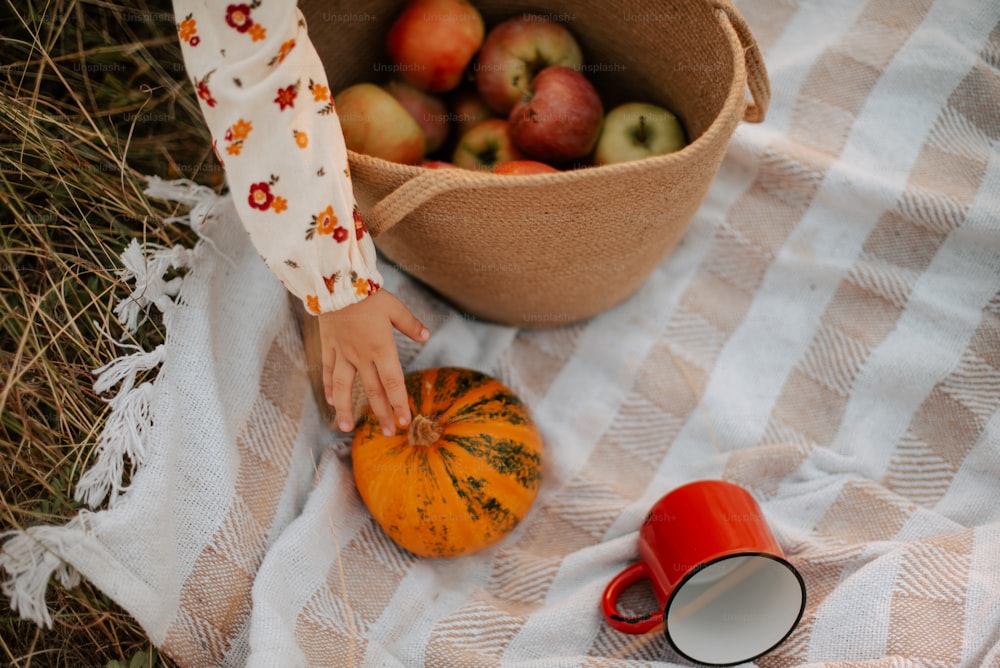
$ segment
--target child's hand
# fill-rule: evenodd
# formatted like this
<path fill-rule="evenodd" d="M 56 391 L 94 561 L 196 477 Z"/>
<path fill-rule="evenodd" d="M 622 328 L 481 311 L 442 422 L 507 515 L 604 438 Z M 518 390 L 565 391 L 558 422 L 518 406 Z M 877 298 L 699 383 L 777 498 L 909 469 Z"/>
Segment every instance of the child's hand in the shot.
<path fill-rule="evenodd" d="M 360 376 L 362 386 L 384 433 L 388 435 L 396 432 L 396 422 L 405 427 L 411 420 L 407 394 L 393 334 L 393 327 L 415 341 L 422 342 L 429 338 L 429 332 L 399 299 L 384 289 L 360 301 L 339 310 L 319 315 L 319 331 L 322 354 L 324 388 L 327 402 L 335 408 L 339 428 L 343 431 L 353 430 L 355 418 L 352 414 L 352 389 L 356 373 Z"/>

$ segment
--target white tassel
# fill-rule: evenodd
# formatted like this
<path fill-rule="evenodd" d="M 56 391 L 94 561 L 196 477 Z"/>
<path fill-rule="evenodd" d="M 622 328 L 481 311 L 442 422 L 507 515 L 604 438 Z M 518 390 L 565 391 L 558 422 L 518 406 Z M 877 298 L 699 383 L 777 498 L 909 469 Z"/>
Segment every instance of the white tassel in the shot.
<path fill-rule="evenodd" d="M 164 344 L 159 344 L 151 351 L 145 351 L 136 346 L 126 346 L 134 348 L 137 352 L 124 356 L 119 357 L 92 372 L 98 377 L 94 384 L 94 391 L 99 394 L 106 392 L 121 382 L 120 392 L 128 392 L 134 386 L 136 377 L 139 372 L 149 370 L 161 364 L 166 356 L 166 349 Z"/>
<path fill-rule="evenodd" d="M 111 413 L 98 439 L 95 461 L 77 483 L 73 498 L 95 509 L 107 497 L 112 507 L 124 490 L 122 484 L 125 457 L 130 460 L 133 474 L 146 458 L 145 432 L 151 425 L 150 404 L 155 393 L 152 382 L 145 382 L 135 388 L 136 378 L 139 372 L 151 369 L 162 363 L 166 355 L 166 347 L 161 344 L 149 352 L 140 349 L 135 353 L 117 358 L 94 372 L 98 377 L 94 384 L 94 391 L 101 394 L 120 383 L 119 392 L 107 402 L 111 407 Z"/>
<path fill-rule="evenodd" d="M 146 318 L 139 301 L 130 297 L 120 300 L 114 310 L 120 322 L 128 333 L 134 333 Z M 142 248 L 134 238 L 120 256 L 125 268 L 117 273 L 125 281 L 131 280 L 144 265 L 145 259 Z M 142 314 L 142 321 L 138 319 Z"/>
<path fill-rule="evenodd" d="M 180 276 L 165 281 L 164 274 L 171 268 L 189 267 L 191 263 L 192 250 L 179 245 L 168 248 L 152 243 L 147 243 L 144 248 L 136 239 L 132 239 L 120 256 L 124 267 L 118 273 L 123 281 L 135 281 L 131 295 L 122 299 L 114 310 L 127 334 L 134 334 L 139 326 L 146 320 L 145 310 L 152 302 L 162 313 L 167 311 L 173 307 L 172 299 L 179 291 L 183 280 Z M 144 251 L 154 249 L 147 255 Z"/>
<path fill-rule="evenodd" d="M 211 237 L 204 234 L 204 226 L 216 218 L 218 206 L 224 199 L 229 207 L 233 204 L 228 196 L 219 196 L 209 187 L 200 185 L 186 179 L 179 179 L 171 181 L 165 181 L 158 177 L 150 176 L 147 180 L 146 196 L 182 203 L 190 207 L 187 215 L 165 218 L 164 223 L 180 223 L 188 225 L 200 238 L 232 267 L 236 267 L 235 262 L 227 255 L 220 250 Z"/>
<path fill-rule="evenodd" d="M 191 213 L 186 216 L 176 217 L 165 219 L 166 223 L 182 223 L 187 224 L 197 231 L 211 211 L 212 206 L 219 197 L 211 188 L 196 183 L 188 179 L 177 179 L 168 181 L 156 176 L 147 176 L 147 189 L 143 192 L 149 197 L 183 204 L 191 209 Z"/>
<path fill-rule="evenodd" d="M 126 489 L 123 483 L 125 460 L 131 461 L 130 476 L 145 463 L 147 455 L 146 434 L 152 425 L 151 414 L 151 402 L 156 393 L 153 383 L 145 382 L 125 393 L 119 393 L 111 402 L 113 409 L 98 439 L 95 461 L 82 476 L 75 487 L 74 498 L 92 508 L 96 508 L 107 498 L 109 508 L 114 506 Z"/>
<path fill-rule="evenodd" d="M 121 300 L 114 310 L 127 334 L 134 334 L 139 326 L 146 321 L 145 309 L 152 302 L 164 315 L 172 309 L 173 303 L 172 298 L 179 292 L 182 281 L 180 277 L 164 281 L 164 274 L 171 268 L 191 267 L 194 251 L 179 245 L 169 248 L 150 242 L 143 245 L 133 238 L 120 255 L 124 268 L 118 272 L 123 281 L 135 281 L 131 295 Z M 203 225 L 210 218 L 219 198 L 212 189 L 185 179 L 166 181 L 151 175 L 147 180 L 146 196 L 179 202 L 190 207 L 188 215 L 166 218 L 164 223 L 185 223 L 215 249 L 214 243 L 202 234 Z M 226 257 L 231 266 L 233 261 Z"/>
<path fill-rule="evenodd" d="M 11 531 L 0 535 L 3 542 L 0 552 L 0 571 L 6 571 L 8 575 L 0 587 L 9 600 L 11 609 L 22 617 L 47 628 L 52 628 L 52 620 L 45 602 L 45 594 L 51 577 L 55 574 L 60 582 L 66 589 L 76 587 L 80 581 L 80 574 L 61 558 L 73 541 L 81 540 L 86 529 L 86 513 L 82 512 L 64 526 L 33 526 L 24 531 Z"/>
<path fill-rule="evenodd" d="M 219 197 L 211 188 L 197 184 L 187 179 L 179 179 L 171 181 L 165 181 L 158 177 L 152 176 L 147 178 L 147 187 L 144 192 L 149 197 L 176 202 L 186 205 L 190 211 L 185 215 L 165 218 L 163 223 L 172 224 L 179 223 L 187 225 L 201 237 L 203 227 L 211 218 Z"/>

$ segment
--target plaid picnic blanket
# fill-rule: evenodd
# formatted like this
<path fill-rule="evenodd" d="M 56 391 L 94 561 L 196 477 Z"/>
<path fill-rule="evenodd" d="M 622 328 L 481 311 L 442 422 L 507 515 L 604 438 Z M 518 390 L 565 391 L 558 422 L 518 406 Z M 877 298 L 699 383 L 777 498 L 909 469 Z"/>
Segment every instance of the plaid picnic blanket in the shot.
<path fill-rule="evenodd" d="M 149 195 L 185 202 L 201 241 L 192 249 L 133 246 L 123 253 L 123 279 L 135 288 L 119 313 L 126 326 L 139 327 L 146 309 L 162 310 L 168 336 L 160 349 L 127 353 L 102 370 L 97 383 L 117 390 L 114 411 L 79 494 L 94 506 L 63 527 L 40 526 L 6 537 L 0 558 L 5 590 L 18 613 L 45 623 L 44 591 L 53 572 L 70 586 L 82 574 L 130 612 L 160 649 L 184 666 L 688 666 L 659 633 L 628 637 L 609 628 L 599 614 L 599 598 L 608 579 L 637 558 L 637 530 L 650 505 L 672 488 L 698 478 L 723 478 L 751 490 L 808 590 L 804 619 L 784 643 L 755 662 L 760 666 L 1000 666 L 1000 4 L 974 1 L 744 0 L 738 4 L 760 43 L 772 82 L 772 104 L 764 124 L 740 126 L 711 190 L 682 242 L 629 301 L 589 321 L 548 329 L 522 330 L 466 319 L 403 274 L 386 267 L 386 282 L 434 331 L 428 344 L 399 341 L 404 369 L 466 365 L 500 378 L 529 405 L 546 443 L 544 476 L 537 502 L 512 535 L 483 552 L 448 560 L 418 559 L 395 546 L 372 520 L 354 489 L 347 438 L 328 432 L 310 391 L 301 339 L 285 293 L 251 248 L 228 199 L 188 183 L 150 180 Z M 652 595 L 635 590 L 622 604 L 640 611 Z M 125 456 L 136 468 L 127 489 L 119 484 Z M 168 267 L 187 267 L 184 279 L 163 279 Z M 136 384 L 137 373 L 157 367 L 156 379 Z"/>

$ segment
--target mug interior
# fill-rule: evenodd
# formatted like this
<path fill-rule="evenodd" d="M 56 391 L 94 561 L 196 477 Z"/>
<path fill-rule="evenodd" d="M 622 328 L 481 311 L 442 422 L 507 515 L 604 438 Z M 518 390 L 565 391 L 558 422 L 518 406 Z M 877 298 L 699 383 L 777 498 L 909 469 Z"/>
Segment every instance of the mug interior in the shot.
<path fill-rule="evenodd" d="M 730 665 L 748 661 L 767 652 L 783 641 L 799 622 L 805 606 L 805 585 L 799 573 L 785 560 L 770 554 L 752 553 L 738 553 L 712 561 L 696 569 L 677 585 L 665 608 L 665 627 L 669 642 L 680 654 L 697 662 L 714 665 Z"/>

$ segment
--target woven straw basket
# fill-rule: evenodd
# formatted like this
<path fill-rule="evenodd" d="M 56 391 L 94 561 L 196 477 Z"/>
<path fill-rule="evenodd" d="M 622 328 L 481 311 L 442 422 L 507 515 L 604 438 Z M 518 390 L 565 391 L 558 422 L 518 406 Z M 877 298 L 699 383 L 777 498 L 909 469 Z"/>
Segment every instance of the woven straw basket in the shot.
<path fill-rule="evenodd" d="M 768 79 L 756 42 L 747 25 L 729 0 L 675 0 L 671 2 L 547 0 L 543 3 L 473 0 L 488 28 L 509 17 L 528 11 L 563 22 L 577 38 L 585 54 L 584 72 L 600 93 L 607 111 L 620 102 L 636 100 L 662 105 L 680 116 L 691 143 L 677 153 L 620 164 L 567 170 L 552 174 L 507 176 L 457 169 L 432 169 L 403 165 L 351 152 L 349 157 L 356 198 L 379 250 L 385 257 L 464 312 L 486 320 L 527 327 L 562 325 L 593 316 L 630 296 L 682 237 L 718 169 L 738 121 L 762 121 L 770 96 Z M 385 35 L 404 3 L 398 0 L 353 3 L 306 0 L 300 3 L 312 40 L 325 63 L 332 91 L 361 81 L 383 83 L 392 71 L 384 52 Z"/>

